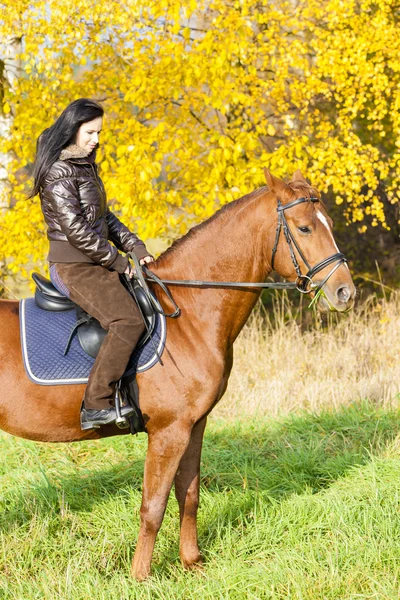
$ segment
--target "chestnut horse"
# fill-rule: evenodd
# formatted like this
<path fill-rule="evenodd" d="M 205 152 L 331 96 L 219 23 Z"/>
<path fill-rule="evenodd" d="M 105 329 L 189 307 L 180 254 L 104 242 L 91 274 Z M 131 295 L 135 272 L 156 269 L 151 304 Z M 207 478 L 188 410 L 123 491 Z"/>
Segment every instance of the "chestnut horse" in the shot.
<path fill-rule="evenodd" d="M 168 335 L 162 363 L 137 376 L 140 393 L 140 402 L 148 433 L 148 449 L 145 464 L 140 530 L 132 566 L 132 575 L 141 581 L 149 575 L 153 550 L 173 482 L 180 512 L 180 555 L 183 565 L 188 568 L 201 564 L 196 521 L 198 508 L 201 447 L 207 416 L 225 392 L 233 361 L 233 344 L 249 316 L 260 294 L 260 288 L 225 289 L 177 287 L 173 289 L 174 298 L 181 309 L 181 317 L 168 322 Z M 325 267 L 325 259 L 339 252 L 332 234 L 330 220 L 322 203 L 316 201 L 318 194 L 297 170 L 290 183 L 286 184 L 266 171 L 268 185 L 225 206 L 204 223 L 196 227 L 158 258 L 151 268 L 159 277 L 220 281 L 263 282 L 271 271 L 271 261 L 277 273 L 292 282 L 297 279 L 292 246 L 282 233 L 277 241 L 278 206 L 290 206 L 284 215 L 296 244 L 297 266 L 304 272 L 309 265 L 321 264 L 316 283 L 325 281 L 319 303 L 321 309 L 343 311 L 351 308 L 356 293 L 348 267 L 343 260 Z M 19 305 L 17 301 L 3 300 L 0 304 L 0 428 L 11 434 L 33 440 L 55 442 L 67 442 L 93 439 L 122 434 L 114 425 L 91 431 L 81 431 L 79 417 L 84 385 L 41 386 L 34 383 L 26 375 L 22 360 L 19 330 Z M 156 294 L 164 305 L 169 304 L 159 289 Z"/>

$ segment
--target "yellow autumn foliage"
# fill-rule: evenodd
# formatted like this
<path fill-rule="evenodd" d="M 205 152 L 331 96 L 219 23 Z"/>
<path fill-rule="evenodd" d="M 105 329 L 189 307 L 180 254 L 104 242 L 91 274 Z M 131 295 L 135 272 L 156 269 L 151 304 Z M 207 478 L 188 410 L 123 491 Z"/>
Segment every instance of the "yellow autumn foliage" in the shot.
<path fill-rule="evenodd" d="M 209 216 L 221 205 L 264 185 L 263 166 L 282 178 L 300 167 L 322 192 L 332 191 L 348 220 L 362 222 L 368 213 L 373 224 L 386 226 L 382 190 L 391 203 L 399 202 L 400 154 L 400 37 L 398 33 L 399 7 L 394 0 L 301 0 L 297 1 L 251 0 L 123 0 L 4 0 L 0 28 L 0 39 L 21 36 L 21 72 L 14 89 L 5 90 L 2 111 L 14 115 L 10 139 L 0 140 L 0 152 L 12 154 L 10 208 L 1 219 L 0 240 L 1 256 L 12 257 L 10 269 L 25 274 L 24 265 L 42 263 L 48 247 L 38 199 L 26 200 L 27 179 L 20 175 L 32 163 L 37 135 L 54 121 L 67 104 L 78 97 L 96 97 L 107 111 L 97 157 L 109 200 L 125 222 L 144 238 L 180 235 L 192 224 Z"/>

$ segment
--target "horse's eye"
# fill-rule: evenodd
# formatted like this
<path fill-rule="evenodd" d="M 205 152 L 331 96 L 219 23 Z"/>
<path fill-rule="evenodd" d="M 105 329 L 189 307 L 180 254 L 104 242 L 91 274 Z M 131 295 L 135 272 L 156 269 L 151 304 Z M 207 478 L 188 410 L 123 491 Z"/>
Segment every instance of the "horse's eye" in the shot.
<path fill-rule="evenodd" d="M 300 227 L 298 228 L 300 232 L 304 233 L 306 234 L 311 233 L 311 229 L 309 227 L 305 226 L 304 227 Z"/>

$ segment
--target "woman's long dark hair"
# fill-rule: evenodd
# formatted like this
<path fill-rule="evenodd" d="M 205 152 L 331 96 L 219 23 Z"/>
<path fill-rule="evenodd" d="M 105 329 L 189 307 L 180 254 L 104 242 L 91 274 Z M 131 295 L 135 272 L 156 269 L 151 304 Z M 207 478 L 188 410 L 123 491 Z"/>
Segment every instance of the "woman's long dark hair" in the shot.
<path fill-rule="evenodd" d="M 52 165 L 58 159 L 62 149 L 75 142 L 77 133 L 81 125 L 103 115 L 105 111 L 99 103 L 91 99 L 81 98 L 70 103 L 56 120 L 52 126 L 44 130 L 38 137 L 36 147 L 36 155 L 32 171 L 34 182 L 28 198 L 31 198 L 39 193 L 43 179 Z"/>

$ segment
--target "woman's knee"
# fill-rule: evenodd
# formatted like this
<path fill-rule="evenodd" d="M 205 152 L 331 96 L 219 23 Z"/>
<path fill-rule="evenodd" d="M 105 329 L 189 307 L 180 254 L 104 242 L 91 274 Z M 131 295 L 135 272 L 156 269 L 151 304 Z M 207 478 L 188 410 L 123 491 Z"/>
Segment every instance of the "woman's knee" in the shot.
<path fill-rule="evenodd" d="M 139 319 L 133 319 L 129 318 L 125 319 L 117 319 L 111 322 L 109 326 L 109 331 L 111 331 L 117 335 L 128 344 L 135 344 L 146 329 L 145 325 L 141 316 L 139 314 Z"/>

